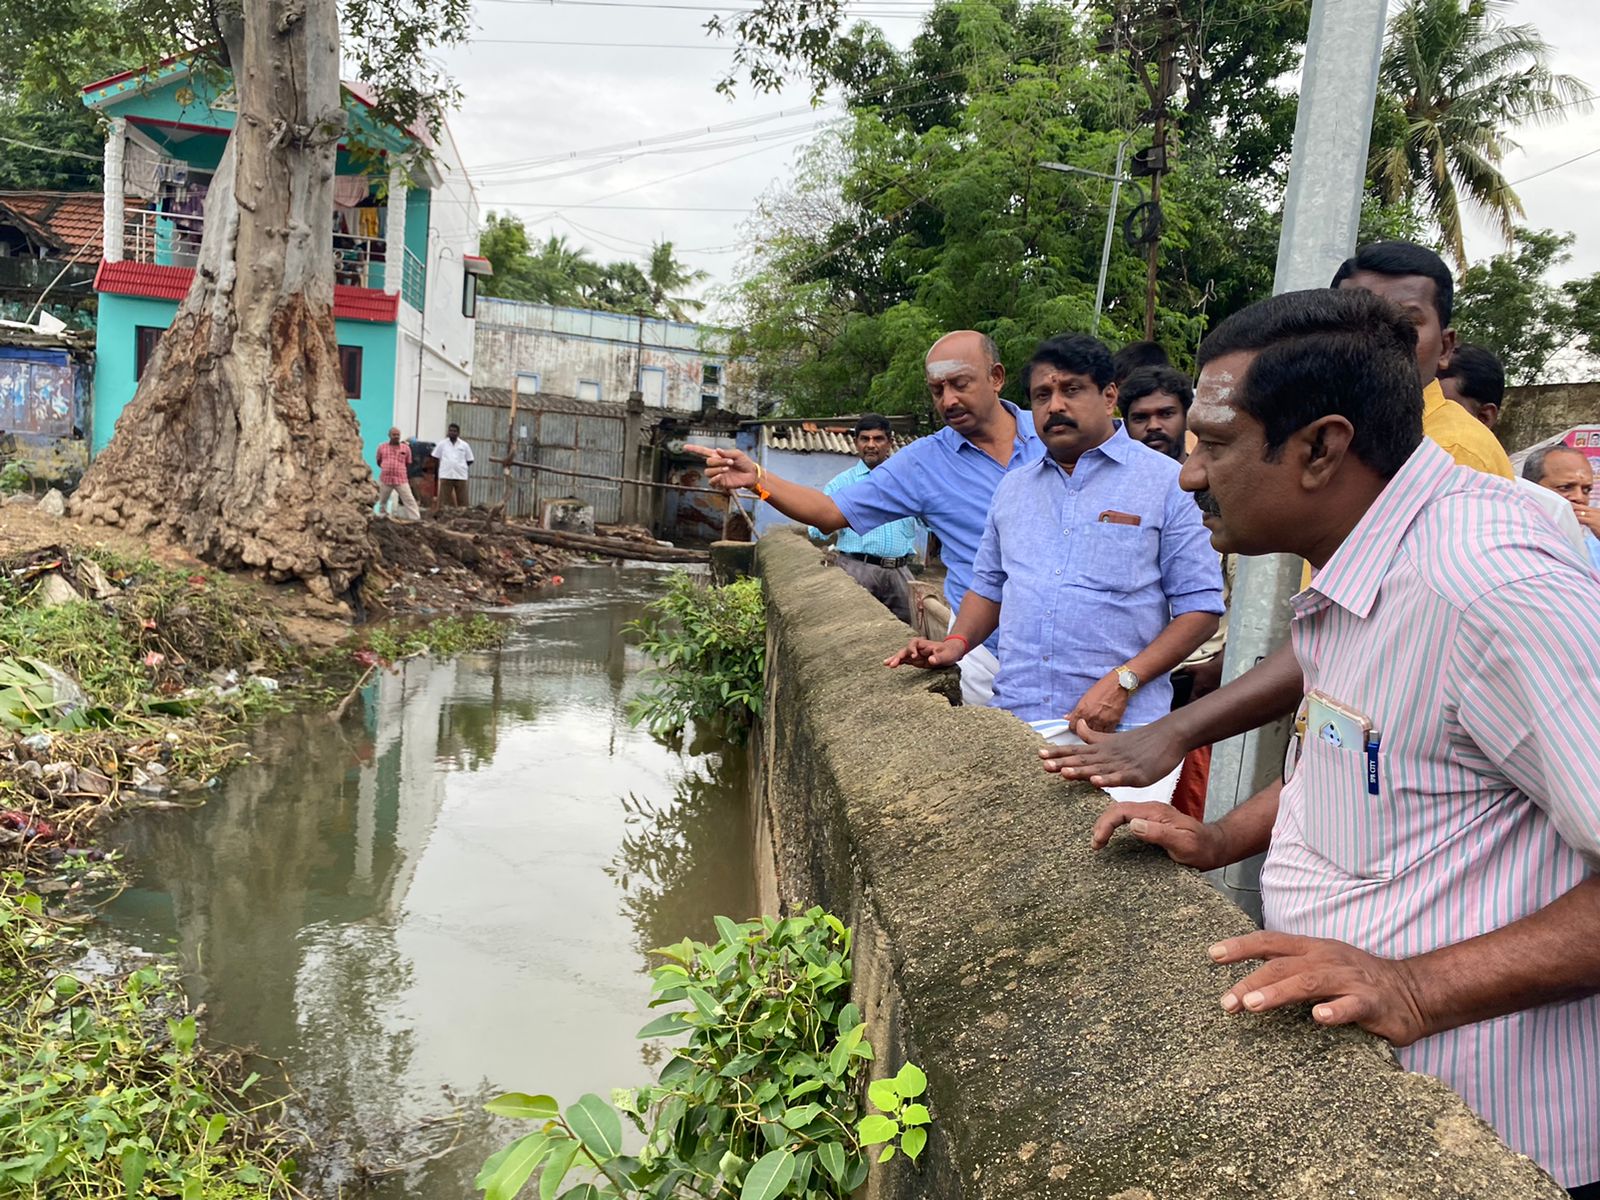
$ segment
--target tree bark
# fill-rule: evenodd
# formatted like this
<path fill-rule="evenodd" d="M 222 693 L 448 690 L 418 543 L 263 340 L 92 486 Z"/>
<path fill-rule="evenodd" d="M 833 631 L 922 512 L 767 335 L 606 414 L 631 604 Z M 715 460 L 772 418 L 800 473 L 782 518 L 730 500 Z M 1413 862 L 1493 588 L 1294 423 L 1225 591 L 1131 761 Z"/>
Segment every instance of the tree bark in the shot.
<path fill-rule="evenodd" d="M 163 528 L 198 556 L 225 568 L 259 568 L 274 580 L 299 579 L 325 600 L 348 594 L 375 558 L 367 517 L 377 496 L 353 411 L 345 396 L 333 318 L 332 214 L 335 159 L 345 122 L 339 77 L 337 0 L 245 0 L 235 22 L 224 31 L 238 100 L 238 119 L 207 197 L 203 239 L 194 281 L 170 329 L 163 335 L 107 449 L 93 462 L 74 499 L 81 516 L 138 533 Z"/>

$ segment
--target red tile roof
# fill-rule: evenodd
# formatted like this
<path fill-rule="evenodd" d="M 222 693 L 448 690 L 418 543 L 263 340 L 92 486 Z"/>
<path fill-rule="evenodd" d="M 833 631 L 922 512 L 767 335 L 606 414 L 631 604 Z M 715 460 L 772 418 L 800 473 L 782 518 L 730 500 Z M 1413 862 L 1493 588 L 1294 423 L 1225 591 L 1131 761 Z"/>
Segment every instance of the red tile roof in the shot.
<path fill-rule="evenodd" d="M 100 292 L 143 297 L 180 302 L 187 293 L 193 277 L 193 269 L 132 262 L 102 262 L 96 276 L 95 289 Z M 336 285 L 334 291 L 334 314 L 335 318 L 380 323 L 394 323 L 397 318 L 399 297 L 372 289 Z"/>
<path fill-rule="evenodd" d="M 11 192 L 0 198 L 5 207 L 45 228 L 69 254 L 85 247 L 84 259 L 91 261 L 102 252 L 104 220 L 103 198 L 100 192 L 68 193 L 45 192 Z M 143 202 L 129 201 L 129 207 L 138 207 Z"/>

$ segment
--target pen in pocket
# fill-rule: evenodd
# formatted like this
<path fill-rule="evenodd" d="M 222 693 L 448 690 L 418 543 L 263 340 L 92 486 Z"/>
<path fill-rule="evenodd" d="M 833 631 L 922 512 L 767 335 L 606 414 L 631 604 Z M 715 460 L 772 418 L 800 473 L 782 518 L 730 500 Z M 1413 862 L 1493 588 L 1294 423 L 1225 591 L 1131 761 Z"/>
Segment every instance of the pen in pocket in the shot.
<path fill-rule="evenodd" d="M 1379 755 L 1381 739 L 1380 733 L 1375 730 L 1370 733 L 1365 745 L 1367 778 L 1367 791 L 1369 795 L 1376 796 L 1380 794 L 1379 779 Z"/>

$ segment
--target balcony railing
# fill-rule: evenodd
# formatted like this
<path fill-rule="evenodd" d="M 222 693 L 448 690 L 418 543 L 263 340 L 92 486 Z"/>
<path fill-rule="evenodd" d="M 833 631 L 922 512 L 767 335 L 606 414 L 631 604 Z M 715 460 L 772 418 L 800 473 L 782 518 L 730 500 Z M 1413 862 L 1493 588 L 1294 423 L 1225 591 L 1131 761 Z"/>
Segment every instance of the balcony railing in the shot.
<path fill-rule="evenodd" d="M 192 268 L 197 264 L 204 227 L 204 216 L 172 213 L 155 210 L 131 210 L 126 214 L 124 234 L 124 257 L 126 261 Z M 382 290 L 385 285 L 385 239 L 337 232 L 332 234 L 335 282 L 341 285 Z"/>
<path fill-rule="evenodd" d="M 405 302 L 419 312 L 423 310 L 426 291 L 426 274 L 425 265 L 408 248 L 404 252 L 401 294 Z"/>

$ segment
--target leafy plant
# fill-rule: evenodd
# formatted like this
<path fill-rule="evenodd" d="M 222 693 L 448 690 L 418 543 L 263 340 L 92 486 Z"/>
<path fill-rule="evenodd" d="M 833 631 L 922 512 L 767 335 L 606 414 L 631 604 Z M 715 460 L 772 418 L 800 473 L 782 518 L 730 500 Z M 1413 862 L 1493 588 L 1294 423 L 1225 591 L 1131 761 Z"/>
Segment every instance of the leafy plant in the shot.
<path fill-rule="evenodd" d="M 475 614 L 466 618 L 444 617 L 411 629 L 375 628 L 366 637 L 367 648 L 384 661 L 395 662 L 417 654 L 429 653 L 442 659 L 470 650 L 498 647 L 505 639 L 506 625 L 483 614 Z"/>
<path fill-rule="evenodd" d="M 11 494 L 29 490 L 31 483 L 31 477 L 25 465 L 21 461 L 11 460 L 0 466 L 0 494 Z"/>
<path fill-rule="evenodd" d="M 551 1096 L 507 1093 L 488 1104 L 490 1113 L 535 1122 L 539 1127 L 488 1159 L 476 1180 L 488 1200 L 512 1200 L 542 1166 L 537 1186 L 540 1200 L 777 1200 L 842 1200 L 865 1182 L 872 1146 L 882 1162 L 901 1152 L 914 1161 L 926 1144 L 930 1113 L 918 1099 L 927 1087 L 925 1074 L 909 1063 L 893 1078 L 873 1082 L 867 1094 L 879 1112 L 861 1117 L 861 1074 L 874 1055 L 857 1007 L 849 1002 L 851 933 L 837 918 L 815 907 L 801 916 L 736 923 L 718 916 L 719 941 L 707 945 L 689 939 L 654 952 L 667 960 L 653 971 L 653 1007 L 688 1004 L 663 1014 L 639 1031 L 643 1039 L 686 1033 L 652 1086 L 613 1091 L 611 1104 L 590 1093 L 563 1110 Z M 624 1154 L 624 1117 L 645 1139 L 637 1154 Z"/>
<path fill-rule="evenodd" d="M 55 964 L 76 947 L 53 927 L 38 896 L 22 890 L 20 875 L 0 875 L 0 1125 L 0 1193 L 21 1197 L 166 1196 L 200 1200 L 284 1195 L 293 1166 L 268 1120 L 282 1106 L 247 1095 L 260 1077 L 238 1078 L 238 1059 L 210 1054 L 200 1044 L 196 1023 L 170 973 L 147 966 L 120 978 L 63 972 Z"/>
<path fill-rule="evenodd" d="M 647 617 L 628 626 L 639 637 L 640 648 L 658 662 L 653 674 L 660 685 L 635 699 L 629 707 L 630 720 L 646 723 L 657 734 L 679 734 L 690 722 L 708 725 L 739 743 L 762 708 L 765 661 L 765 618 L 760 580 L 748 577 L 723 586 L 710 586 L 681 571 L 673 575 L 668 593 L 647 608 Z"/>

